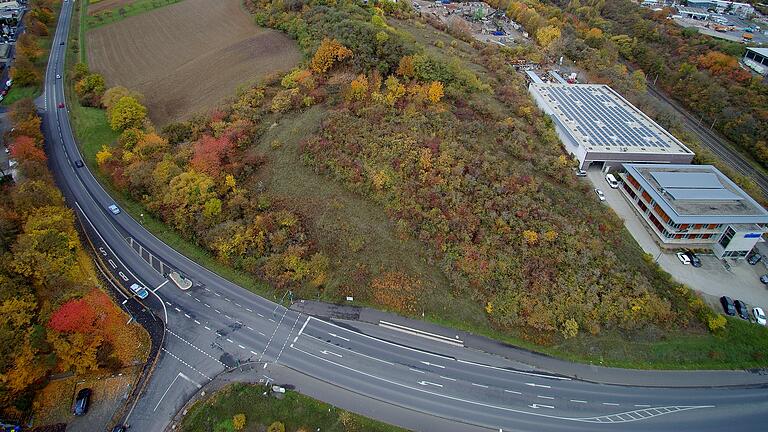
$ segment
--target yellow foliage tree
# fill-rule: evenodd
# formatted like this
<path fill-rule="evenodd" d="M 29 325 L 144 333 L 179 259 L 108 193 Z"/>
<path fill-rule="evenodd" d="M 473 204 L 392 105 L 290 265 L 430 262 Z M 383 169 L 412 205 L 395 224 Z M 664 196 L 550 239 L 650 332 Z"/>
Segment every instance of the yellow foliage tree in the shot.
<path fill-rule="evenodd" d="M 326 72 L 333 67 L 334 64 L 352 56 L 353 55 L 352 51 L 334 39 L 325 38 L 321 43 L 310 63 L 310 66 L 313 71 L 321 74 Z"/>
<path fill-rule="evenodd" d="M 350 88 L 348 94 L 348 98 L 351 100 L 361 100 L 365 99 L 369 89 L 368 80 L 365 75 L 361 74 L 355 79 L 350 83 Z"/>
<path fill-rule="evenodd" d="M 407 78 L 412 78 L 415 73 L 415 68 L 413 56 L 403 56 L 400 60 L 396 73 L 401 76 Z"/>
<path fill-rule="evenodd" d="M 540 28 L 536 32 L 536 39 L 540 46 L 544 48 L 548 48 L 553 42 L 561 36 L 561 33 L 559 28 L 552 26 L 545 26 Z"/>
<path fill-rule="evenodd" d="M 539 236 L 538 235 L 535 231 L 528 230 L 524 230 L 522 234 L 524 239 L 528 245 L 535 245 L 538 241 Z"/>
<path fill-rule="evenodd" d="M 112 159 L 113 155 L 113 154 L 109 147 L 105 145 L 103 145 L 101 149 L 96 155 L 96 159 L 97 163 L 101 166 L 102 165 L 111 159 Z"/>
<path fill-rule="evenodd" d="M 444 87 L 442 82 L 438 81 L 433 81 L 429 86 L 427 93 L 428 94 L 428 98 L 431 102 L 436 104 L 441 100 L 444 95 Z"/>
<path fill-rule="evenodd" d="M 237 431 L 243 430 L 246 424 L 246 418 L 245 414 L 241 413 L 239 414 L 234 415 L 232 421 L 233 429 Z"/>
<path fill-rule="evenodd" d="M 385 81 L 386 92 L 385 97 L 385 101 L 388 105 L 393 106 L 401 97 L 405 95 L 406 91 L 405 87 L 394 75 L 390 75 Z"/>

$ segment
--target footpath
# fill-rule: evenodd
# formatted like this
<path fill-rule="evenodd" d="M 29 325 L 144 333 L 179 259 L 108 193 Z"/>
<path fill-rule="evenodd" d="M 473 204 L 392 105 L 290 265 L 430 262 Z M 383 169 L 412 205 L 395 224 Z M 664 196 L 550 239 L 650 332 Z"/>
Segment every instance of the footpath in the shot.
<path fill-rule="evenodd" d="M 365 330 L 365 326 L 355 326 L 355 322 L 369 324 L 382 328 L 399 330 L 400 334 L 406 333 L 418 336 L 409 339 L 422 341 L 424 337 L 453 347 L 460 346 L 498 356 L 520 365 L 522 370 L 533 372 L 544 372 L 586 381 L 605 384 L 653 387 L 701 387 L 768 386 L 768 368 L 743 370 L 642 370 L 607 367 L 597 365 L 572 362 L 537 353 L 482 336 L 369 308 L 347 305 L 332 304 L 314 301 L 303 300 L 292 304 L 291 309 L 317 318 L 341 323 L 345 325 L 358 327 L 358 331 L 380 338 L 387 333 L 377 331 L 374 335 Z M 403 344 L 403 338 L 397 338 L 398 343 Z"/>

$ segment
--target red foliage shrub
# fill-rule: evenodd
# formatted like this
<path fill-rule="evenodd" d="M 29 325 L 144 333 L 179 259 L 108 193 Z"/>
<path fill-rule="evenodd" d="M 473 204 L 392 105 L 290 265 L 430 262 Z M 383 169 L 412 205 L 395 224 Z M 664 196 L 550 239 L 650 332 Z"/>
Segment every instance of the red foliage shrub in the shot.
<path fill-rule="evenodd" d="M 52 315 L 48 323 L 48 327 L 59 332 L 70 333 L 75 332 L 88 334 L 93 331 L 95 322 L 97 318 L 96 312 L 90 304 L 84 299 L 75 299 L 62 304 Z"/>

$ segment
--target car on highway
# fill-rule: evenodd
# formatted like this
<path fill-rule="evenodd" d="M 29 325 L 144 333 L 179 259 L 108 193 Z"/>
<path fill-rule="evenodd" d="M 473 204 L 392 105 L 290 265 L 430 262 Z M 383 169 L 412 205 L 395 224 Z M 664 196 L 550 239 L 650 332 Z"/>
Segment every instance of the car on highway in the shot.
<path fill-rule="evenodd" d="M 594 190 L 600 201 L 605 201 L 606 199 L 604 194 L 600 189 L 596 188 Z"/>
<path fill-rule="evenodd" d="M 92 394 L 92 390 L 89 388 L 82 388 L 77 394 L 74 407 L 73 412 L 75 416 L 82 416 L 86 414 L 88 410 L 89 405 Z"/>
<path fill-rule="evenodd" d="M 81 168 L 85 165 L 84 164 L 82 160 L 79 160 L 75 161 L 75 164 L 77 168 Z"/>
<path fill-rule="evenodd" d="M 757 323 L 761 325 L 765 326 L 768 321 L 766 318 L 764 311 L 759 307 L 756 307 L 752 309 L 752 313 Z"/>
<path fill-rule="evenodd" d="M 0 95 L 6 96 L 8 92 L 8 89 L 2 89 L 4 90 L 0 91 Z"/>
<path fill-rule="evenodd" d="M 689 250 L 686 250 L 684 253 L 689 259 L 692 266 L 695 267 L 701 267 L 701 261 L 699 257 L 696 254 Z"/>
<path fill-rule="evenodd" d="M 61 46 L 65 45 L 65 43 L 66 42 L 62 41 L 60 43 Z"/>
<path fill-rule="evenodd" d="M 762 260 L 762 255 L 759 253 L 753 253 L 747 257 L 747 262 L 751 265 L 755 265 Z"/>
<path fill-rule="evenodd" d="M 115 215 L 119 214 L 121 211 L 117 205 L 113 204 L 108 207 L 109 211 Z"/>
<path fill-rule="evenodd" d="M 733 301 L 730 297 L 724 296 L 720 297 L 720 302 L 723 308 L 726 315 L 730 316 L 734 316 L 736 315 L 736 311 L 735 306 Z"/>
<path fill-rule="evenodd" d="M 60 74 L 56 74 L 56 79 L 61 79 L 61 75 Z"/>
<path fill-rule="evenodd" d="M 57 105 L 58 108 L 64 108 L 65 106 L 66 105 L 62 102 L 59 102 Z"/>
<path fill-rule="evenodd" d="M 5 83 L 5 86 L 9 88 L 10 87 L 12 86 L 13 81 L 12 79 L 8 79 Z"/>
<path fill-rule="evenodd" d="M 145 288 L 135 283 L 130 286 L 131 291 L 138 297 L 141 299 L 145 299 L 148 295 L 148 290 Z"/>
<path fill-rule="evenodd" d="M 747 306 L 743 301 L 739 300 L 735 300 L 734 302 L 735 308 L 738 313 L 739 317 L 745 320 L 749 320 L 749 315 Z"/>

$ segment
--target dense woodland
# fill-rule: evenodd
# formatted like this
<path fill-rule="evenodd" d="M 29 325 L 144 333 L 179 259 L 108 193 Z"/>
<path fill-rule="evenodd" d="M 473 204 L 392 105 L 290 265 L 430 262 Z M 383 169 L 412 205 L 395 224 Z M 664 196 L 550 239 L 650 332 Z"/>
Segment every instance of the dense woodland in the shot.
<path fill-rule="evenodd" d="M 510 17 L 521 23 L 536 39 L 552 60 L 564 54 L 589 72 L 594 80 L 608 83 L 648 111 L 655 110 L 639 98 L 645 90 L 644 82 L 646 77 L 682 103 L 688 110 L 702 119 L 702 123 L 716 129 L 768 167 L 768 86 L 762 77 L 755 76 L 740 67 L 738 62 L 745 49 L 743 44 L 722 40 L 698 33 L 695 29 L 686 29 L 665 18 L 673 11 L 654 12 L 628 0 L 523 0 L 491 0 L 490 3 L 507 10 Z M 621 61 L 637 70 L 631 74 Z M 556 34 L 557 37 L 541 37 L 543 31 L 545 36 Z"/>
<path fill-rule="evenodd" d="M 375 8 L 348 2 L 297 1 L 281 3 L 255 1 L 247 3 L 261 24 L 284 30 L 296 38 L 309 57 L 305 65 L 284 76 L 241 91 L 233 101 L 209 115 L 166 126 L 160 133 L 148 122 L 140 96 L 120 87 L 98 96 L 113 128 L 121 133 L 118 147 L 105 146 L 97 156 L 98 165 L 114 182 L 188 238 L 212 251 L 220 260 L 271 282 L 278 289 L 291 288 L 304 297 L 354 295 L 356 299 L 413 315 L 425 307 L 427 293 L 473 300 L 495 327 L 542 343 L 610 329 L 632 332 L 647 328 L 669 329 L 673 326 L 724 325 L 686 288 L 668 280 L 632 246 L 619 219 L 600 208 L 588 188 L 573 177 L 571 159 L 564 154 L 550 122 L 533 107 L 523 81 L 508 64 L 520 52 L 480 46 L 471 48 L 473 66 L 456 56 L 426 49 L 394 24 L 407 21 L 423 27 L 405 3 L 378 2 Z M 316 215 L 290 207 L 290 198 L 266 190 L 262 180 L 271 155 L 255 149 L 273 127 L 308 109 L 325 110 L 320 129 L 304 138 L 298 150 L 313 171 L 343 183 L 349 190 L 382 206 L 401 238 L 420 241 L 446 276 L 448 286 L 434 287 L 434 282 L 397 268 L 369 268 L 337 276 L 343 265 L 328 258 L 334 251 L 320 250 L 306 228 Z"/>
<path fill-rule="evenodd" d="M 11 418 L 29 410 L 36 391 L 42 388 L 51 374 L 71 371 L 77 374 L 85 374 L 102 369 L 117 370 L 137 357 L 140 344 L 146 349 L 146 337 L 136 325 L 126 326 L 126 317 L 100 288 L 91 260 L 80 242 L 72 210 L 67 207 L 48 170 L 39 118 L 31 98 L 15 103 L 10 112 L 13 131 L 8 137 L 11 158 L 16 161 L 16 183 L 6 177 L 0 187 L 0 335 L 0 412 Z"/>

